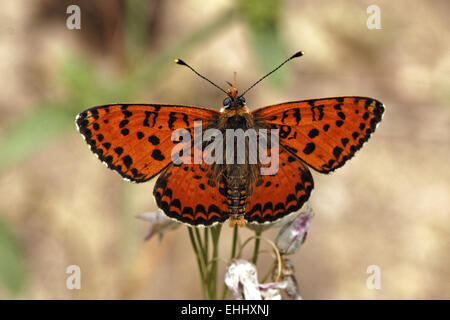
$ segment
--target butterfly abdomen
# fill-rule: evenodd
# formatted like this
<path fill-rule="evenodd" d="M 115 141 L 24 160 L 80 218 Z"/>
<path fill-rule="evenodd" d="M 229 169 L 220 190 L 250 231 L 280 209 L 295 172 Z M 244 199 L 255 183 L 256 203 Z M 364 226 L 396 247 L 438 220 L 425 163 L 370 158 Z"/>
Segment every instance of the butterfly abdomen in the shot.
<path fill-rule="evenodd" d="M 228 210 L 228 213 L 230 217 L 230 224 L 236 224 L 240 225 L 245 223 L 243 219 L 245 212 L 245 206 L 247 195 L 247 180 L 245 176 L 239 175 L 226 175 L 225 178 L 226 194 Z"/>

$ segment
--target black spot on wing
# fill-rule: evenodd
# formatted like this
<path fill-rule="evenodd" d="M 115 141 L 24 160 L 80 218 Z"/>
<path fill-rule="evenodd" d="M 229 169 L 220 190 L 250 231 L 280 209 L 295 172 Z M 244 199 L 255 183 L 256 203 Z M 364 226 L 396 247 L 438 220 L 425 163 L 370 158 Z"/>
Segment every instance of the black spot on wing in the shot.
<path fill-rule="evenodd" d="M 303 153 L 304 153 L 308 155 L 312 153 L 315 149 L 315 144 L 311 142 L 309 143 L 307 143 L 303 151 Z"/>
<path fill-rule="evenodd" d="M 127 119 L 123 120 L 119 123 L 119 128 L 124 128 L 129 122 L 129 120 L 125 120 Z"/>
<path fill-rule="evenodd" d="M 343 149 L 339 147 L 336 146 L 333 150 L 333 155 L 334 155 L 337 160 L 343 151 Z"/>
<path fill-rule="evenodd" d="M 151 157 L 156 160 L 158 161 L 162 161 L 166 158 L 164 156 L 159 149 L 154 149 L 152 152 Z"/>
<path fill-rule="evenodd" d="M 153 145 L 158 145 L 160 143 L 160 139 L 156 136 L 155 135 L 151 135 L 148 139 L 148 143 L 149 142 Z"/>
<path fill-rule="evenodd" d="M 348 138 L 343 138 L 342 137 L 341 142 L 344 147 L 348 144 L 349 140 Z"/>
<path fill-rule="evenodd" d="M 308 135 L 310 138 L 314 138 L 319 135 L 319 129 L 318 131 L 315 127 L 314 129 L 310 130 L 308 134 Z"/>
<path fill-rule="evenodd" d="M 342 120 L 346 120 L 344 119 L 346 118 L 344 113 L 342 112 L 338 112 L 337 114 Z"/>
<path fill-rule="evenodd" d="M 132 158 L 128 155 L 127 155 L 123 157 L 122 160 L 126 167 L 129 168 L 130 168 L 131 164 L 133 163 Z"/>
<path fill-rule="evenodd" d="M 119 156 L 123 153 L 123 148 L 121 147 L 117 147 L 115 148 L 114 149 L 115 153 Z"/>
<path fill-rule="evenodd" d="M 122 110 L 122 112 L 125 118 L 128 118 L 132 116 L 133 114 L 133 113 L 127 110 Z"/>

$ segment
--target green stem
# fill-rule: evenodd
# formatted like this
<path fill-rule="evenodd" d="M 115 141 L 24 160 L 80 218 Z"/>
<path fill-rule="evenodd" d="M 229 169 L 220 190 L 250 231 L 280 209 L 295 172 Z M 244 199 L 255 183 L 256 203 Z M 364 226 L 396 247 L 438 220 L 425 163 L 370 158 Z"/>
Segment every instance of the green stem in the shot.
<path fill-rule="evenodd" d="M 233 230 L 233 236 L 232 249 L 230 259 L 231 262 L 236 256 L 236 251 L 238 240 L 238 226 L 235 226 Z M 228 288 L 225 283 L 223 286 L 222 296 L 222 300 L 225 300 L 228 293 Z"/>
<path fill-rule="evenodd" d="M 189 236 L 194 252 L 196 256 L 198 266 L 200 275 L 202 294 L 205 300 L 206 298 L 207 300 L 207 291 L 205 287 L 205 283 L 204 279 L 205 279 L 204 273 L 204 269 L 203 264 L 201 260 L 201 256 L 197 245 L 195 240 L 193 230 L 192 232 L 192 227 L 191 227 L 186 228 L 188 229 Z"/>
<path fill-rule="evenodd" d="M 205 249 L 207 259 L 208 259 L 209 253 L 209 246 L 208 233 L 208 229 L 210 228 L 204 228 L 204 244 L 205 242 L 204 251 Z M 208 263 L 208 260 L 204 261 L 207 263 Z"/>
<path fill-rule="evenodd" d="M 259 231 L 255 231 L 255 241 L 254 250 L 253 254 L 252 263 L 256 265 L 259 254 L 260 240 L 261 231 L 257 230 Z"/>
<path fill-rule="evenodd" d="M 205 249 L 205 247 L 203 244 L 204 241 L 207 241 L 208 238 L 206 236 L 206 238 L 203 242 L 199 231 L 197 227 L 195 227 L 194 230 L 197 241 L 199 245 L 199 249 L 200 254 L 205 266 L 205 272 L 207 272 L 208 260 L 208 253 Z"/>
<path fill-rule="evenodd" d="M 217 299 L 217 291 L 218 259 L 219 250 L 218 247 L 221 230 L 222 226 L 220 224 L 210 228 L 211 233 L 211 237 L 213 241 L 213 254 L 211 263 L 211 267 L 209 271 L 208 279 L 209 297 L 214 300 Z"/>
<path fill-rule="evenodd" d="M 235 226 L 233 232 L 233 238 L 232 249 L 230 261 L 234 259 L 236 255 L 236 251 L 238 239 L 238 226 Z"/>

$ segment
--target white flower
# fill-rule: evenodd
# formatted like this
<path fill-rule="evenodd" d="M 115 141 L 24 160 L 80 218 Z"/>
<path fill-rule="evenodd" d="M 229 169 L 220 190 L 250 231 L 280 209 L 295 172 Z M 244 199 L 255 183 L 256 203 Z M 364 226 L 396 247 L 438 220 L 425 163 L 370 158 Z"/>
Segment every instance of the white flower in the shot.
<path fill-rule="evenodd" d="M 225 276 L 225 283 L 229 288 L 232 293 L 236 299 L 241 300 L 243 299 L 248 300 L 263 300 L 259 289 L 259 285 L 257 277 L 257 271 L 255 266 L 249 262 L 243 259 L 239 259 L 232 262 L 227 269 Z"/>

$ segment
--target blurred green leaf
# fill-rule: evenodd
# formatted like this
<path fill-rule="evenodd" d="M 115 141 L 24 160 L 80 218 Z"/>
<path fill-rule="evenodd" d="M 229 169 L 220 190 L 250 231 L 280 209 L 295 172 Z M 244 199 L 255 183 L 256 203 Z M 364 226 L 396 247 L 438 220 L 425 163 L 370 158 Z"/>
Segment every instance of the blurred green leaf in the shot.
<path fill-rule="evenodd" d="M 18 240 L 11 230 L 9 225 L 0 215 L 0 285 L 8 290 L 13 296 L 23 292 L 26 286 L 27 278 L 27 272 L 24 252 L 20 245 Z"/>
<path fill-rule="evenodd" d="M 70 125 L 74 126 L 74 116 L 68 109 L 56 104 L 52 104 L 42 108 L 38 108 L 32 113 L 25 116 L 13 126 L 7 129 L 0 142 L 0 171 L 10 164 L 15 163 L 41 147 L 51 139 L 58 135 L 59 133 Z"/>
<path fill-rule="evenodd" d="M 147 49 L 147 45 L 146 41 L 148 26 L 149 1 L 142 1 L 128 0 L 125 4 L 126 19 L 125 26 L 126 38 L 125 36 L 127 50 L 128 60 L 133 61 L 142 57 L 145 53 Z"/>
<path fill-rule="evenodd" d="M 269 72 L 275 67 L 289 56 L 285 47 L 280 30 L 280 26 L 281 12 L 283 4 L 283 0 L 236 0 L 239 11 L 244 21 L 248 23 L 250 41 L 261 69 L 265 73 Z M 281 86 L 286 82 L 286 69 L 281 69 L 267 79 L 274 85 Z"/>
<path fill-rule="evenodd" d="M 62 83 L 68 92 L 70 98 L 96 97 L 101 89 L 100 85 L 101 81 L 96 75 L 94 66 L 81 59 L 81 57 L 70 54 L 65 59 L 60 65 L 58 69 L 58 75 L 62 82 Z"/>

